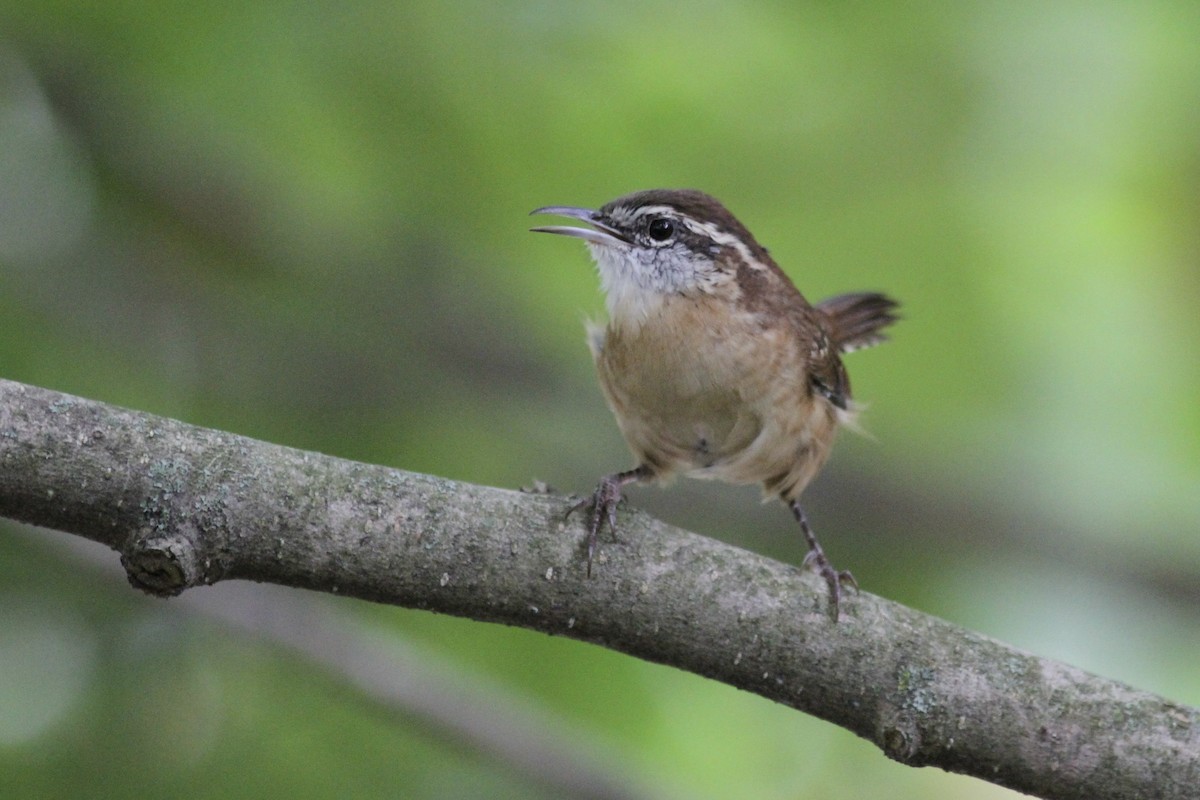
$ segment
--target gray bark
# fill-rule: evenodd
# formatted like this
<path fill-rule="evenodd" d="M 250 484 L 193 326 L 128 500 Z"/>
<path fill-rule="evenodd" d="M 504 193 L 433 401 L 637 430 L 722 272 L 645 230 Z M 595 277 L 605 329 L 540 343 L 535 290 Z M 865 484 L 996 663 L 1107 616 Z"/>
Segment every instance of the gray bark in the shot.
<path fill-rule="evenodd" d="M 279 446 L 0 379 L 0 515 L 103 542 L 118 552 L 133 585 L 163 597 L 230 578 L 269 582 L 522 627 L 579 639 L 719 680 L 833 722 L 869 739 L 897 762 L 960 772 L 1045 798 L 1193 798 L 1200 783 L 1200 712 L 1050 660 L 1042 659 L 864 592 L 846 599 L 837 625 L 828 620 L 825 584 L 807 572 L 661 523 L 637 512 L 621 512 L 619 539 L 603 541 L 591 580 L 585 578 L 584 534 L 578 520 L 563 521 L 566 499 L 466 484 Z"/>

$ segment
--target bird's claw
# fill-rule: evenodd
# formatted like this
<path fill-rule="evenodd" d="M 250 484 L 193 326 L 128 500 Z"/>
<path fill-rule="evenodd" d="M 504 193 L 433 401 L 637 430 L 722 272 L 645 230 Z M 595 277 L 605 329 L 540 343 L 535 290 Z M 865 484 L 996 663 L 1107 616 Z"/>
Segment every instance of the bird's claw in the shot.
<path fill-rule="evenodd" d="M 843 584 L 850 586 L 859 594 L 859 586 L 853 575 L 848 571 L 839 571 L 834 569 L 817 540 L 810 527 L 805 514 L 799 503 L 793 500 L 789 504 L 800 526 L 805 539 L 809 546 L 809 550 L 802 563 L 802 567 L 810 567 L 825 579 L 830 591 L 830 615 L 833 622 L 838 623 Z"/>
<path fill-rule="evenodd" d="M 615 473 L 602 479 L 591 496 L 575 504 L 566 512 L 566 516 L 585 508 L 589 509 L 588 524 L 588 544 L 587 577 L 591 577 L 592 564 L 597 546 L 598 535 L 606 520 L 614 536 L 617 529 L 617 507 L 622 501 L 622 489 L 625 485 L 653 477 L 653 473 L 649 467 L 642 465 L 634 469 L 624 472 Z"/>
<path fill-rule="evenodd" d="M 617 507 L 622 500 L 622 483 L 617 476 L 606 476 L 599 484 L 591 496 L 575 504 L 568 509 L 564 517 L 568 517 L 579 510 L 588 509 L 587 567 L 586 574 L 590 578 L 600 530 L 607 520 L 610 531 L 615 534 L 617 527 Z"/>
<path fill-rule="evenodd" d="M 803 561 L 803 566 L 810 567 L 825 580 L 829 588 L 830 598 L 830 617 L 835 624 L 838 620 L 843 586 L 848 586 L 854 589 L 856 594 L 860 592 L 858 584 L 852 573 L 846 570 L 836 571 L 821 549 L 817 548 L 809 550 Z"/>

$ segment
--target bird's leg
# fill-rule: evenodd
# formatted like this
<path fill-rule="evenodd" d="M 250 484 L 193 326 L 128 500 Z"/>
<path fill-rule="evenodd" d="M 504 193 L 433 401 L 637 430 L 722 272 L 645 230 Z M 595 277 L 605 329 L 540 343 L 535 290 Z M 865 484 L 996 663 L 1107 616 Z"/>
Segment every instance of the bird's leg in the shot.
<path fill-rule="evenodd" d="M 591 578 L 591 570 L 599 532 L 606 520 L 611 531 L 615 533 L 617 525 L 616 510 L 622 498 L 623 486 L 652 477 L 652 472 L 645 464 L 634 469 L 609 475 L 602 479 L 591 496 L 574 505 L 568 509 L 565 516 L 569 517 L 573 513 L 581 509 L 588 508 L 588 541 L 587 576 Z"/>
<path fill-rule="evenodd" d="M 797 500 L 790 500 L 788 504 L 800 526 L 809 550 L 803 562 L 803 566 L 810 566 L 823 577 L 828 585 L 830 594 L 830 613 L 834 623 L 838 622 L 842 583 L 847 584 L 858 591 L 857 581 L 849 571 L 838 571 L 834 569 L 817 540 L 809 524 L 805 513 Z"/>

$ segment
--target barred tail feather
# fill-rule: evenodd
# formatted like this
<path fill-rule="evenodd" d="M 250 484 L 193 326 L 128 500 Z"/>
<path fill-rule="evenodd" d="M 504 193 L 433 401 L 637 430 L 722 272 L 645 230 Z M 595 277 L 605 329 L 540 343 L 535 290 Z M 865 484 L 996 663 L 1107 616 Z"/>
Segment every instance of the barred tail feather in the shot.
<path fill-rule="evenodd" d="M 873 346 L 887 340 L 888 336 L 881 331 L 899 319 L 895 311 L 899 306 L 898 302 L 880 293 L 864 292 L 844 294 L 827 299 L 817 304 L 816 308 L 824 313 L 830 321 L 832 338 L 839 352 L 847 353 Z"/>

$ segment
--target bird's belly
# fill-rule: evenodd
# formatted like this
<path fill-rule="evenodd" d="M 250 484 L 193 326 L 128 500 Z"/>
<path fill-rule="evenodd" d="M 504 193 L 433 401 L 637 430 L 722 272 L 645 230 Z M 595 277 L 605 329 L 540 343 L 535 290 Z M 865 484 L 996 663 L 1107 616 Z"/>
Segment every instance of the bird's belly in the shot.
<path fill-rule="evenodd" d="M 836 416 L 826 402 L 815 401 L 800 405 L 795 403 L 783 413 L 770 418 L 760 427 L 758 435 L 744 447 L 730 453 L 724 458 L 708 465 L 694 464 L 682 471 L 691 477 L 720 480 L 735 484 L 762 483 L 765 495 L 783 495 L 787 500 L 797 497 L 823 465 L 831 450 L 836 430 Z"/>
<path fill-rule="evenodd" d="M 653 399 L 613 387 L 613 406 L 623 435 L 637 454 L 663 472 L 690 472 L 696 470 L 719 470 L 747 449 L 761 434 L 762 422 L 757 414 L 719 391 L 702 395 L 656 392 Z"/>
<path fill-rule="evenodd" d="M 690 326 L 658 326 L 637 336 L 610 329 L 596 355 L 599 378 L 624 437 L 638 459 L 664 478 L 675 473 L 736 483 L 762 483 L 771 494 L 798 493 L 825 461 L 837 422 L 830 405 L 812 394 L 803 375 L 791 375 L 786 367 L 796 360 L 786 359 L 781 369 L 778 358 L 789 355 L 787 345 L 759 332 L 756 336 L 735 336 L 728 330 L 708 328 L 710 335 L 724 337 L 719 343 L 696 341 L 694 326 L 689 340 L 671 340 L 670 333 Z M 734 340 L 747 343 L 739 350 L 730 346 Z"/>

